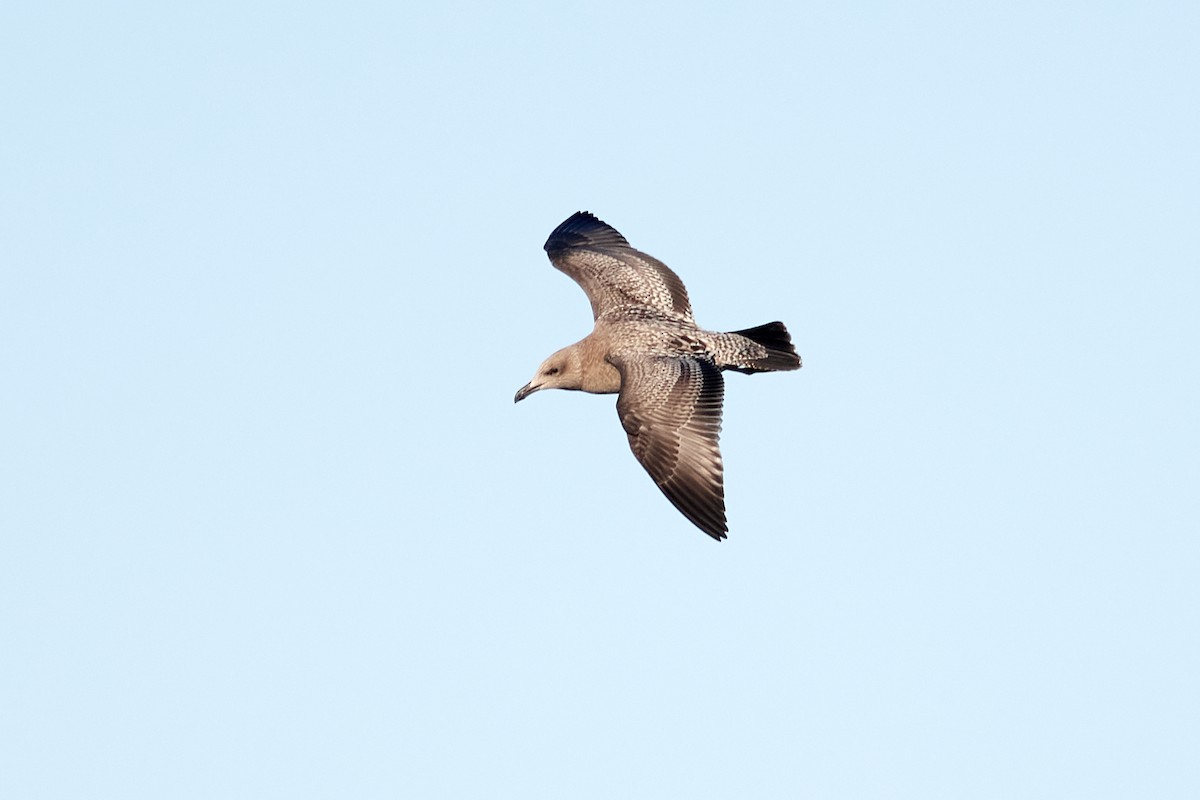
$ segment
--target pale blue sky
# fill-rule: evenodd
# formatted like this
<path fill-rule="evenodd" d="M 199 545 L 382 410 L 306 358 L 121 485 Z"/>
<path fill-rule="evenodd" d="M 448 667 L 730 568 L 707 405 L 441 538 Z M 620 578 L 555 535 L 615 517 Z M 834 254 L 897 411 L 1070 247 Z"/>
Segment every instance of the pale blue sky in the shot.
<path fill-rule="evenodd" d="M 0 530 L 0 796 L 15 798 L 1079 798 L 1200 796 L 1200 422 L 1200 147 L 1200 14 L 1194 3 L 446 4 L 62 4 L 16 0 L 0 9 Z M 610 398 L 551 391 L 512 405 L 541 358 L 590 330 L 586 298 L 541 252 L 548 231 L 579 208 L 591 210 L 682 274 L 702 325 L 724 330 L 784 319 L 806 361 L 801 373 L 729 377 L 724 438 L 731 539 L 713 543 L 668 505 L 629 452 Z"/>

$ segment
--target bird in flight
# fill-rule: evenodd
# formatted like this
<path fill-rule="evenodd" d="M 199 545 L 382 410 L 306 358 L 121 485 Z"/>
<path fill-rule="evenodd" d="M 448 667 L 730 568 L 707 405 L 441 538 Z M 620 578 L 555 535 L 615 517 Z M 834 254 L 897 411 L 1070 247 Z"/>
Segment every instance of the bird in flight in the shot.
<path fill-rule="evenodd" d="M 589 336 L 545 358 L 531 381 L 516 392 L 515 403 L 544 388 L 618 394 L 617 412 L 634 454 L 670 502 L 697 527 L 718 541 L 728 533 L 724 500 L 723 467 L 719 444 L 724 387 L 723 370 L 747 373 L 796 370 L 802 366 L 785 325 L 778 321 L 735 332 L 713 332 L 697 327 L 684 284 L 664 263 L 631 247 L 623 235 L 588 212 L 576 212 L 551 233 L 544 247 L 553 265 L 581 285 L 590 302 L 596 325 Z"/>

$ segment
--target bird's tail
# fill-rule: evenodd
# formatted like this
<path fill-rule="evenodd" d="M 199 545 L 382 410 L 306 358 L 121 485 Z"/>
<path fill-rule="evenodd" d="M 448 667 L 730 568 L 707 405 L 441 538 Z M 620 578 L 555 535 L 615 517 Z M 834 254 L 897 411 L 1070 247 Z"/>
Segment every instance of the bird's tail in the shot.
<path fill-rule="evenodd" d="M 739 348 L 736 356 L 730 359 L 727 368 L 746 373 L 753 373 L 767 371 L 786 371 L 799 369 L 802 365 L 801 359 L 794 349 L 790 334 L 783 323 L 777 321 L 747 329 L 731 332 L 730 337 L 743 337 L 758 346 L 748 346 Z"/>

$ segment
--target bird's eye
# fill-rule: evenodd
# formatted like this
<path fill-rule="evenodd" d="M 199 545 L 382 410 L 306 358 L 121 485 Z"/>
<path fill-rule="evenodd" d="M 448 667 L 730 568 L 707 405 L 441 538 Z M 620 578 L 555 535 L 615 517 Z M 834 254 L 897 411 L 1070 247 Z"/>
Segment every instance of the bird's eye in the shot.
<path fill-rule="evenodd" d="M 552 367 L 547 370 L 546 374 L 549 375 L 554 375 L 558 374 L 559 370 L 557 367 Z"/>

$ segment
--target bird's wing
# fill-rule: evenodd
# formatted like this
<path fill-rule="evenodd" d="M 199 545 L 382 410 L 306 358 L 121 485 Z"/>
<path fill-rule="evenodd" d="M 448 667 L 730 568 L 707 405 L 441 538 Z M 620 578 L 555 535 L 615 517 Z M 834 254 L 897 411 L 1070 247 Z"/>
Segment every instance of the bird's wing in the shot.
<path fill-rule="evenodd" d="M 692 312 L 685 287 L 677 275 L 660 261 L 631 247 L 626 239 L 616 230 L 587 212 L 577 212 L 557 227 L 551 234 L 544 247 L 554 265 L 578 283 L 589 297 L 595 319 L 614 309 L 631 306 L 647 307 L 692 321 Z"/>
<path fill-rule="evenodd" d="M 632 355 L 610 357 L 623 378 L 616 408 L 634 454 L 674 506 L 704 532 L 718 540 L 726 538 L 727 528 L 724 503 L 723 466 L 718 444 L 723 400 L 723 378 L 719 369 L 709 361 L 690 357 Z"/>

